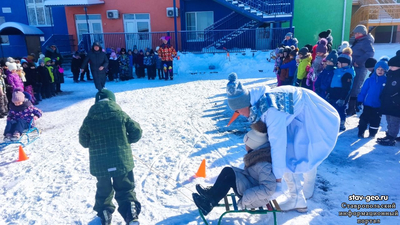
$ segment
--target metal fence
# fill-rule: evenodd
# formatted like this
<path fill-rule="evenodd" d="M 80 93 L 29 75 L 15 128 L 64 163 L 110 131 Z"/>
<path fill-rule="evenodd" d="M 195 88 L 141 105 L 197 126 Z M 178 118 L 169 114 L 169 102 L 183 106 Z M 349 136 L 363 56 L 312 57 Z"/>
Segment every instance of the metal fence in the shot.
<path fill-rule="evenodd" d="M 55 45 L 56 45 L 60 52 L 63 53 L 70 53 L 74 51 L 75 47 L 74 42 L 73 35 L 55 35 L 55 34 L 51 36 L 42 44 L 42 52 L 45 52 L 47 47 L 48 47 L 54 44 Z"/>
<path fill-rule="evenodd" d="M 132 50 L 136 48 L 139 50 L 154 49 L 161 44 L 160 38 L 163 36 L 171 36 L 170 43 L 178 50 L 182 52 L 207 53 L 223 52 L 227 50 L 231 52 L 241 52 L 247 49 L 256 50 L 260 50 L 275 49 L 281 43 L 284 38 L 285 34 L 291 30 L 290 28 L 268 28 L 246 29 L 241 30 L 235 29 L 230 30 L 196 31 L 178 31 L 177 35 L 177 39 L 178 46 L 175 46 L 175 32 L 154 32 L 132 33 L 96 33 L 84 34 L 82 39 L 79 43 L 79 48 L 83 48 L 89 52 L 93 42 L 99 42 L 104 49 L 113 48 L 125 48 L 128 50 Z"/>

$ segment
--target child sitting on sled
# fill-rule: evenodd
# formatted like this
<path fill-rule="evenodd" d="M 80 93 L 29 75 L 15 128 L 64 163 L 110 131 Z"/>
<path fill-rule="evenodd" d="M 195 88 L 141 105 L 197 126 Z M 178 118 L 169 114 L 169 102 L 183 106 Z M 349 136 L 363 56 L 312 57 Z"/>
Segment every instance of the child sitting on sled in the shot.
<path fill-rule="evenodd" d="M 204 215 L 207 215 L 229 191 L 231 187 L 239 198 L 238 204 L 240 208 L 256 208 L 266 205 L 275 191 L 276 187 L 276 178 L 272 172 L 271 155 L 271 150 L 266 133 L 262 133 L 255 130 L 250 130 L 244 137 L 245 146 L 247 153 L 243 158 L 245 167 L 242 169 L 234 167 L 226 167 L 222 170 L 213 186 L 205 188 L 198 184 L 195 186 L 199 194 L 193 192 L 192 196 L 196 205 Z"/>
<path fill-rule="evenodd" d="M 13 92 L 12 97 L 12 101 L 10 104 L 10 109 L 7 118 L 7 124 L 4 133 L 4 141 L 10 141 L 10 140 L 14 141 L 19 140 L 21 135 L 25 130 L 29 128 L 30 123 L 33 119 L 35 120 L 42 116 L 42 112 L 38 108 L 34 107 L 30 101 L 26 98 L 25 93 L 18 89 Z"/>

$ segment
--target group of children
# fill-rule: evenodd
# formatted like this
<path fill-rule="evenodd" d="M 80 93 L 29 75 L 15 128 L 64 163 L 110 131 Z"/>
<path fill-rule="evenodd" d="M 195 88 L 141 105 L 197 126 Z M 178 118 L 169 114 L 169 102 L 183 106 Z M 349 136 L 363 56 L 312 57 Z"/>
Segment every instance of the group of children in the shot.
<path fill-rule="evenodd" d="M 106 53 L 109 60 L 107 75 L 109 81 L 116 81 L 114 82 L 129 80 L 134 78 L 134 73 L 136 73 L 137 78 L 144 78 L 146 75 L 146 70 L 148 80 L 153 80 L 158 76 L 159 79 L 165 79 L 165 73 L 168 69 L 163 65 L 162 60 L 158 53 L 159 47 L 157 47 L 155 52 L 153 49 L 147 48 L 143 51 L 144 50 L 138 50 L 135 45 L 133 50 L 128 50 L 127 52 L 125 48 L 119 48 L 115 50 L 114 48 L 107 48 Z M 71 66 L 71 70 L 74 75 L 74 82 L 78 83 L 80 81 L 78 80 L 81 66 L 84 58 L 82 56 L 79 52 L 75 52 L 72 59 Z"/>
<path fill-rule="evenodd" d="M 50 85 L 54 83 L 54 73 L 52 73 L 53 79 L 50 75 L 50 71 L 54 71 L 51 65 L 51 60 L 47 60 L 47 66 L 44 65 L 44 60 L 39 58 L 37 69 L 33 57 L 25 57 L 20 60 L 9 57 L 6 62 L 1 62 L 0 75 L 0 118 L 3 118 L 7 116 L 7 124 L 4 133 L 4 141 L 17 140 L 19 139 L 24 130 L 28 129 L 32 121 L 42 116 L 41 111 L 33 106 L 38 104 L 42 99 L 55 95 L 55 85 L 50 87 Z M 44 54 L 40 56 L 44 58 Z"/>
<path fill-rule="evenodd" d="M 323 31 L 319 36 L 319 40 L 315 46 L 307 45 L 299 50 L 293 46 L 282 46 L 276 50 L 276 58 L 274 70 L 277 76 L 277 80 L 278 86 L 285 85 L 293 85 L 309 89 L 314 91 L 321 97 L 328 101 L 339 113 L 341 120 L 340 130 L 345 131 L 346 114 L 345 112 L 354 80 L 355 75 L 355 71 L 352 65 L 352 49 L 344 46 L 349 43 L 343 43 L 339 49 L 329 51 L 329 40 L 324 37 Z M 360 117 L 358 137 L 363 138 L 369 124 L 369 137 L 374 138 L 379 128 L 382 114 L 386 115 L 388 126 L 388 130 L 385 138 L 378 138 L 377 143 L 384 145 L 394 145 L 400 126 L 400 51 L 391 59 L 384 57 L 377 62 L 377 59 L 370 58 L 366 63 L 366 68 L 371 72 L 369 78 L 364 82 L 361 92 L 358 96 L 358 106 L 364 105 L 363 112 Z"/>

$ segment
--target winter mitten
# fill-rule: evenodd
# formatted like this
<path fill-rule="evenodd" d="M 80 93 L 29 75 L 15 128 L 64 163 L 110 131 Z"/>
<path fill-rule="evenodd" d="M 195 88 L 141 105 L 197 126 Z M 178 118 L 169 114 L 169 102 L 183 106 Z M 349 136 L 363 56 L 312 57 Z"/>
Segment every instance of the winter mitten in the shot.
<path fill-rule="evenodd" d="M 167 71 L 167 66 L 168 65 L 164 64 L 163 67 L 164 72 L 166 73 Z"/>
<path fill-rule="evenodd" d="M 172 72 L 172 66 L 169 66 L 168 69 L 171 74 Z"/>
<path fill-rule="evenodd" d="M 344 106 L 345 102 L 345 100 L 340 99 L 336 101 L 336 104 L 341 107 Z"/>

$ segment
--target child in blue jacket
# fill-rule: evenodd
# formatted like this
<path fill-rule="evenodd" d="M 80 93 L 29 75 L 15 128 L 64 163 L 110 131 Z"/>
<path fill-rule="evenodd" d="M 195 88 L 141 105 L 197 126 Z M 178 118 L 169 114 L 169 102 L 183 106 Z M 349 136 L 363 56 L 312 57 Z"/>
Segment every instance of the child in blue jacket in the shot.
<path fill-rule="evenodd" d="M 329 54 L 325 59 L 326 61 L 325 63 L 326 65 L 322 72 L 319 74 L 318 78 L 315 83 L 315 92 L 321 97 L 325 99 L 326 97 L 327 91 L 331 84 L 334 73 L 337 63 L 338 55 L 336 51 L 337 50 L 332 50 Z"/>
<path fill-rule="evenodd" d="M 287 79 L 281 84 L 286 85 L 293 85 L 293 83 L 294 75 L 296 74 L 297 66 L 296 58 L 298 50 L 299 49 L 294 49 L 289 53 L 290 59 L 291 61 L 285 64 L 282 64 L 280 67 L 280 69 L 289 69 L 289 75 Z"/>
<path fill-rule="evenodd" d="M 363 113 L 361 114 L 358 127 L 358 138 L 364 138 L 364 133 L 369 123 L 369 137 L 374 138 L 379 128 L 382 114 L 380 112 L 381 101 L 380 100 L 380 96 L 385 85 L 387 78 L 385 75 L 389 68 L 388 63 L 389 58 L 383 58 L 374 66 L 374 71 L 371 76 L 364 83 L 362 87 L 361 91 L 358 96 L 358 107 L 362 104 L 364 105 Z"/>
<path fill-rule="evenodd" d="M 352 62 L 352 56 L 351 58 L 352 50 L 349 48 L 345 48 L 342 53 L 338 58 L 338 68 L 334 70 L 334 74 L 331 83 L 329 90 L 328 88 L 327 100 L 338 112 L 341 120 L 340 125 L 340 131 L 346 130 L 345 124 L 346 120 L 346 111 L 345 113 L 347 102 L 348 102 L 350 93 L 355 75 L 354 68 L 351 66 Z"/>

